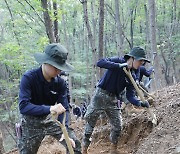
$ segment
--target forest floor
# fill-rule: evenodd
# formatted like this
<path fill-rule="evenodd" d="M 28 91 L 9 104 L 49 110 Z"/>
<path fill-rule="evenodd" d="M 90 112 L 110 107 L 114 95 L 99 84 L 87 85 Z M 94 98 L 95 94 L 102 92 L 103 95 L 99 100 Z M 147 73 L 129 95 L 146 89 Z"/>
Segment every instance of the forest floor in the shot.
<path fill-rule="evenodd" d="M 139 113 L 133 114 L 127 114 L 127 112 L 123 112 L 122 117 L 123 115 L 123 129 L 119 141 L 118 146 L 119 154 L 180 154 L 180 84 L 175 85 L 171 86 L 161 89 L 163 90 L 158 91 L 158 96 L 152 108 L 157 117 L 158 121 L 157 126 L 153 125 L 147 112 L 141 109 Z M 110 150 L 109 134 L 110 130 L 110 124 L 107 122 L 106 124 L 100 125 L 100 122 L 97 122 L 92 138 L 92 142 L 88 150 L 88 154 L 109 154 Z M 42 143 L 40 148 L 37 154 L 64 154 L 66 149 L 51 137 L 47 137 Z M 72 126 L 74 129 L 79 139 L 82 140 L 82 136 L 84 131 L 84 127 L 85 121 L 79 119 L 78 121 L 72 122 Z M 18 152 L 15 150 L 8 153 L 9 154 L 15 154 Z"/>

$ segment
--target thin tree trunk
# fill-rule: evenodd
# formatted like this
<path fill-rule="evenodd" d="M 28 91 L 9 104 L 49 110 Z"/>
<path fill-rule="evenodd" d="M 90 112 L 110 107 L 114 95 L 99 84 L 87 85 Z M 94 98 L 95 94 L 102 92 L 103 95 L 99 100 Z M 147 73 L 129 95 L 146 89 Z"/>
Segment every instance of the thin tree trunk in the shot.
<path fill-rule="evenodd" d="M 156 34 L 156 24 L 155 20 L 156 22 L 155 17 L 156 17 L 155 14 L 155 0 L 148 0 L 149 10 L 149 18 L 150 30 L 150 34 L 151 50 L 151 59 L 154 64 L 155 70 L 154 81 L 156 82 L 154 86 L 155 88 L 155 90 L 157 90 L 157 86 L 160 87 L 159 83 L 158 85 L 157 83 L 158 83 L 156 79 L 158 79 L 160 77 L 158 67 L 159 69 L 159 57 L 157 53 L 157 49 Z"/>
<path fill-rule="evenodd" d="M 94 11 L 95 7 L 95 1 L 97 0 L 92 0 L 91 3 L 91 13 L 92 27 L 92 34 L 93 38 L 94 46 L 97 47 L 96 41 L 96 37 L 98 37 L 97 32 L 97 27 L 96 29 L 97 24 L 97 20 L 98 20 L 96 16 L 95 18 L 96 11 Z M 91 80 L 95 82 L 92 82 L 92 90 L 94 87 L 94 83 L 97 83 L 97 80 L 98 76 L 96 75 L 95 74 L 93 78 L 95 79 Z M 98 54 L 96 51 L 94 54 L 95 60 L 95 64 L 98 58 Z M 99 68 L 94 65 L 94 67 L 95 71 L 94 71 L 97 75 L 96 71 L 97 73 Z M 98 11 L 97 15 L 98 17 L 98 13 L 99 13 Z"/>
<path fill-rule="evenodd" d="M 53 25 L 52 21 L 48 12 L 48 5 L 47 0 L 41 0 L 41 4 L 43 9 L 43 13 L 45 24 L 46 32 L 49 39 L 49 42 L 52 43 L 56 42 L 56 41 L 53 30 Z"/>
<path fill-rule="evenodd" d="M 134 33 L 133 28 L 133 10 L 131 10 L 130 21 L 130 39 L 131 37 L 130 41 L 131 39 L 131 44 L 130 48 L 133 48 L 133 34 L 134 36 L 133 31 Z"/>
<path fill-rule="evenodd" d="M 95 74 L 96 64 L 95 66 L 96 62 L 96 49 L 94 40 L 91 29 L 89 22 L 88 14 L 87 5 L 87 0 L 84 0 L 80 2 L 84 5 L 83 6 L 84 20 L 85 22 L 88 34 L 88 38 L 90 43 L 91 50 L 92 50 L 93 61 L 93 65 L 92 74 L 93 72 L 92 77 L 92 89 L 91 87 L 92 91 L 94 89 L 95 79 Z"/>
<path fill-rule="evenodd" d="M 54 35 L 56 42 L 60 42 L 59 36 L 58 33 L 58 22 L 57 15 L 58 17 L 57 3 L 55 0 L 53 0 L 53 4 L 54 14 L 55 19 L 54 22 Z"/>
<path fill-rule="evenodd" d="M 145 33 L 146 39 L 146 43 L 147 45 L 145 46 L 146 52 L 147 50 L 148 57 L 151 57 L 150 46 L 150 38 L 149 34 L 150 36 L 149 31 L 149 19 L 147 6 L 145 1 L 144 7 L 145 15 L 145 21 L 146 31 L 145 29 L 146 35 Z"/>
<path fill-rule="evenodd" d="M 119 5 L 119 0 L 115 0 L 115 18 L 116 22 L 117 36 L 117 52 L 119 56 L 122 56 L 123 52 L 123 34 L 122 25 L 120 20 Z"/>
<path fill-rule="evenodd" d="M 86 77 L 86 98 L 88 99 L 89 94 L 88 89 L 91 89 L 90 84 L 91 86 L 91 84 L 90 80 L 91 76 L 89 69 L 89 65 L 90 67 L 89 62 L 89 43 L 88 38 L 86 34 L 85 26 L 83 23 L 83 33 L 84 39 L 83 39 L 85 43 L 86 41 L 86 51 L 84 46 L 84 48 L 83 52 L 84 50 L 86 54 L 86 72 L 87 70 Z"/>
<path fill-rule="evenodd" d="M 165 75 L 166 85 L 169 85 L 170 82 L 169 79 L 168 71 L 169 65 L 167 61 L 163 52 L 163 50 L 164 49 L 160 48 L 161 52 L 161 55 L 165 65 L 164 71 Z"/>
<path fill-rule="evenodd" d="M 69 47 L 69 39 L 67 35 L 66 22 L 64 14 L 62 14 L 62 19 L 63 27 L 64 35 L 64 39 L 65 45 L 69 53 L 70 50 Z M 72 97 L 72 86 L 73 88 L 72 81 L 72 76 L 73 75 L 69 74 L 68 79 L 69 92 L 70 98 L 70 102 L 73 102 Z M 72 60 L 73 59 L 69 56 L 68 56 L 68 60 Z M 70 54 L 69 55 L 70 55 L 74 54 L 72 53 Z M 74 55 L 73 57 L 75 57 Z"/>
<path fill-rule="evenodd" d="M 104 0 L 100 0 L 100 5 L 99 9 L 100 7 L 99 20 L 99 50 L 98 54 L 99 52 L 98 57 L 100 59 L 104 58 L 103 57 L 104 43 L 103 35 L 104 37 Z M 99 78 L 102 77 L 103 73 L 103 69 L 101 67 L 100 70 L 98 77 L 99 75 Z"/>

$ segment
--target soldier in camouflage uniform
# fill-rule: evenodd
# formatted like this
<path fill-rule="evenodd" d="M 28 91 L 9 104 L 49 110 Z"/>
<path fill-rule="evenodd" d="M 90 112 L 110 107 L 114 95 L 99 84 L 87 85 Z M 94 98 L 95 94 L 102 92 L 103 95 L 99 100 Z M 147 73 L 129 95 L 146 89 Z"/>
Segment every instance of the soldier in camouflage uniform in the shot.
<path fill-rule="evenodd" d="M 58 140 L 67 148 L 65 141 L 63 138 L 62 131 L 59 125 L 51 119 L 50 113 L 53 112 L 57 113 L 59 122 L 62 122 L 64 111 L 66 114 L 66 126 L 69 136 L 72 145 L 73 145 L 75 154 L 81 154 L 81 145 L 80 143 L 74 134 L 71 128 L 68 127 L 68 110 L 69 104 L 67 98 L 67 89 L 65 81 L 57 75 L 62 71 L 70 71 L 74 68 L 70 64 L 66 63 L 67 57 L 67 50 L 61 45 L 57 43 L 52 43 L 54 44 L 50 44 L 45 48 L 44 53 L 36 53 L 35 58 L 38 63 L 42 64 L 39 68 L 28 71 L 24 74 L 21 80 L 20 86 L 19 99 L 19 108 L 21 115 L 21 127 L 18 127 L 17 130 L 19 139 L 18 142 L 18 146 L 20 154 L 36 154 L 41 143 L 45 135 L 50 135 L 54 137 Z"/>
<path fill-rule="evenodd" d="M 146 58 L 144 48 L 136 47 L 131 50 L 129 54 L 127 54 L 122 58 L 117 57 L 109 58 L 102 59 L 97 62 L 97 66 L 103 68 L 107 69 L 107 70 L 99 82 L 93 97 L 85 115 L 86 124 L 85 126 L 85 130 L 83 138 L 83 148 L 82 153 L 87 154 L 87 150 L 90 143 L 90 138 L 93 132 L 93 130 L 100 114 L 103 112 L 105 112 L 110 121 L 111 127 L 110 137 L 111 145 L 111 153 L 118 153 L 117 149 L 118 139 L 120 135 L 122 123 L 121 120 L 122 120 L 119 105 L 118 107 L 117 99 L 120 93 L 126 88 L 126 96 L 129 102 L 137 106 L 149 107 L 149 102 L 142 102 L 136 98 L 135 99 L 134 92 L 135 90 L 129 79 L 123 70 L 123 67 L 126 67 L 131 70 L 132 76 L 133 74 L 134 79 L 138 78 L 139 74 L 139 68 L 145 61 L 150 62 Z"/>

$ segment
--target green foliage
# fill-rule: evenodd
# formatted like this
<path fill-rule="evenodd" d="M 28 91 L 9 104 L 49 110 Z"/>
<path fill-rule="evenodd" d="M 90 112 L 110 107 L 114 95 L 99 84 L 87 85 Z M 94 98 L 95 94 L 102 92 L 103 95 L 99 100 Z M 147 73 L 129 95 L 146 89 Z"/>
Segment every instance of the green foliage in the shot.
<path fill-rule="evenodd" d="M 23 69 L 23 65 L 20 65 L 22 64 L 18 62 L 22 61 L 23 58 L 20 47 L 16 44 L 11 43 L 7 43 L 0 47 L 0 59 L 1 63 L 10 68 L 13 68 L 13 72 L 19 71 Z"/>
<path fill-rule="evenodd" d="M 43 9 L 39 0 L 28 1 L 30 5 L 24 1 L 7 1 L 12 14 L 12 18 L 4 1 L 0 1 L 0 65 L 1 70 L 0 75 L 0 118 L 4 121 L 8 121 L 9 119 L 13 119 L 13 123 L 17 117 L 18 91 L 19 80 L 25 71 L 34 67 L 38 66 L 33 57 L 34 52 L 43 52 L 44 48 L 49 42 L 45 29 L 43 14 Z M 92 92 L 92 76 L 97 74 L 92 74 L 93 70 L 93 61 L 92 50 L 88 38 L 88 34 L 83 17 L 83 7 L 79 0 L 59 0 L 61 1 L 56 1 L 58 6 L 58 13 L 57 17 L 58 21 L 58 27 L 60 42 L 67 47 L 69 51 L 70 63 L 75 67 L 75 71 L 70 74 L 72 78 L 72 92 L 73 98 L 82 99 Z M 173 1 L 165 0 L 158 0 L 156 3 L 156 17 L 158 50 L 158 54 L 161 55 L 161 49 L 168 63 L 168 68 L 171 72 L 171 76 L 173 76 L 172 70 L 172 62 L 174 60 L 178 71 L 179 70 L 180 50 L 179 16 L 180 2 L 176 0 L 176 10 L 174 7 Z M 149 52 L 150 46 L 146 39 L 147 35 L 146 22 L 146 17 L 144 7 L 145 3 L 148 9 L 147 1 L 141 0 L 128 1 L 122 0 L 120 1 L 120 19 L 123 26 L 123 32 L 125 37 L 123 41 L 123 49 L 125 54 L 130 51 L 128 40 L 130 41 L 130 14 L 133 9 L 133 38 L 134 46 L 139 46 L 146 47 Z M 105 57 L 117 56 L 117 34 L 115 18 L 115 0 L 109 0 L 105 2 L 104 44 Z M 99 1 L 92 0 L 94 1 L 87 1 L 89 19 L 91 30 L 93 34 L 93 39 L 95 39 L 96 57 L 98 59 L 99 6 Z M 55 21 L 54 12 L 51 5 L 49 11 L 52 20 Z M 163 60 L 160 56 L 159 62 L 162 67 L 165 65 Z M 95 12 L 92 12 L 91 4 L 94 4 L 93 8 Z M 48 0 L 48 4 L 52 4 L 52 0 Z M 139 32 L 141 27 L 142 33 Z M 169 40 L 170 46 L 168 43 Z"/>
<path fill-rule="evenodd" d="M 11 74 L 10 79 L 19 78 L 19 75 L 27 69 L 27 68 L 32 67 L 32 56 L 26 54 L 24 54 L 29 52 L 27 51 L 18 45 L 13 43 L 5 43 L 7 44 L 3 44 L 0 48 L 0 58 L 1 64 L 2 64 L 7 68 L 10 73 Z"/>
<path fill-rule="evenodd" d="M 75 98 L 78 99 L 76 98 L 81 98 L 81 99 L 85 98 L 86 93 L 87 93 L 86 89 L 81 87 L 82 88 L 77 89 L 73 89 L 72 94 L 74 99 Z"/>
<path fill-rule="evenodd" d="M 19 80 L 14 80 L 13 82 L 9 82 L 5 80 L 0 80 L 0 86 L 1 84 L 0 89 L 1 93 L 0 98 L 0 106 L 4 106 L 0 112 L 1 121 L 16 123 L 14 122 L 18 119 L 15 119 L 19 116 L 17 116 L 18 98 L 18 91 L 17 91 L 19 83 Z"/>

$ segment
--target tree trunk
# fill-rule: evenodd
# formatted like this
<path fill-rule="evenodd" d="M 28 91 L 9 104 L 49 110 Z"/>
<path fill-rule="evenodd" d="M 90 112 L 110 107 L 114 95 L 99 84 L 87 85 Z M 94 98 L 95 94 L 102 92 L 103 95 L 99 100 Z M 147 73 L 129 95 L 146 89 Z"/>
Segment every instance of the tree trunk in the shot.
<path fill-rule="evenodd" d="M 5 152 L 4 149 L 3 142 L 3 138 L 1 130 L 0 131 L 0 154 L 3 154 Z"/>
<path fill-rule="evenodd" d="M 100 0 L 100 5 L 99 9 L 100 7 L 99 20 L 99 50 L 98 54 L 99 52 L 98 57 L 100 59 L 104 58 L 103 57 L 104 43 L 103 37 L 104 35 L 104 0 Z M 100 67 L 100 71 L 98 75 L 98 78 L 102 77 L 103 73 L 103 69 L 101 68 Z"/>
<path fill-rule="evenodd" d="M 120 18 L 119 7 L 119 0 L 115 0 L 115 18 L 116 22 L 117 36 L 117 52 L 119 56 L 122 56 L 123 54 L 123 31 L 121 22 Z"/>
<path fill-rule="evenodd" d="M 130 42 L 131 40 L 130 46 L 131 44 L 130 48 L 133 48 L 133 10 L 131 10 L 130 19 L 130 39 L 131 37 Z"/>
<path fill-rule="evenodd" d="M 55 20 L 54 21 L 54 34 L 55 40 L 56 42 L 60 42 L 59 36 L 58 33 L 58 21 L 57 17 L 58 15 L 57 4 L 56 0 L 53 0 L 53 7 Z"/>
<path fill-rule="evenodd" d="M 164 49 L 160 48 L 161 52 L 161 55 L 164 62 L 165 66 L 164 70 L 165 76 L 164 76 L 166 81 L 166 85 L 169 85 L 170 83 L 169 76 L 169 72 L 168 74 L 169 70 L 168 72 L 169 68 L 169 65 L 167 61 L 163 52 L 163 50 Z"/>
<path fill-rule="evenodd" d="M 49 39 L 50 44 L 51 43 L 56 42 L 56 41 L 53 30 L 53 25 L 52 21 L 48 12 L 48 5 L 47 0 L 41 0 L 41 4 L 43 9 L 43 13 L 45 24 L 46 32 Z"/>
<path fill-rule="evenodd" d="M 92 74 L 93 72 L 92 77 L 92 87 L 91 89 L 93 90 L 95 82 L 95 74 L 96 64 L 95 66 L 96 62 L 96 50 L 95 43 L 92 33 L 91 28 L 89 22 L 88 14 L 87 5 L 87 0 L 84 0 L 80 2 L 84 5 L 83 6 L 84 20 L 85 22 L 88 34 L 88 38 L 90 43 L 91 50 L 92 50 L 93 61 L 93 65 Z"/>
<path fill-rule="evenodd" d="M 146 30 L 146 38 L 147 46 L 145 48 L 147 51 L 150 51 L 149 45 L 150 43 L 149 37 L 150 39 L 149 32 L 149 19 L 148 12 L 146 4 L 144 4 L 145 18 L 146 18 L 145 22 Z M 151 53 L 149 52 L 148 53 L 148 57 L 151 57 Z"/>
<path fill-rule="evenodd" d="M 98 37 L 97 32 L 97 27 L 96 29 L 97 23 L 97 17 L 94 15 L 96 15 L 96 11 L 94 11 L 96 6 L 95 3 L 96 0 L 92 0 L 91 3 L 91 13 L 92 27 L 92 34 L 93 38 L 94 46 L 97 47 L 96 42 L 97 42 L 96 39 Z M 96 62 L 98 58 L 98 54 L 96 51 L 94 54 L 95 61 L 94 65 L 95 63 L 94 68 L 95 70 L 94 71 L 95 73 L 99 71 L 97 70 L 100 68 L 96 67 Z M 93 81 L 92 84 L 92 90 L 94 87 L 94 83 L 97 83 L 97 75 L 94 75 L 93 79 L 94 78 L 92 81 Z M 98 11 L 97 15 L 98 17 L 98 13 L 99 13 Z"/>
<path fill-rule="evenodd" d="M 64 35 L 64 39 L 65 45 L 69 53 L 69 51 L 70 51 L 69 46 L 69 39 L 67 35 L 66 24 L 66 22 L 64 14 L 62 14 L 62 19 L 63 27 Z M 70 102 L 73 102 L 72 97 L 72 86 L 73 88 L 72 81 L 72 76 L 73 75 L 69 74 L 68 79 L 69 92 L 70 98 Z M 72 58 L 71 58 L 73 53 L 69 54 L 68 59 L 68 60 L 72 60 Z M 73 57 L 75 57 L 74 55 Z"/>
<path fill-rule="evenodd" d="M 155 71 L 154 81 L 156 82 L 154 86 L 156 91 L 158 89 L 156 88 L 157 86 L 160 87 L 160 85 L 156 83 L 160 83 L 155 79 L 158 79 L 160 77 L 158 67 L 159 69 L 159 57 L 157 53 L 157 49 L 156 34 L 156 24 L 155 20 L 156 22 L 155 17 L 155 0 L 148 0 L 149 10 L 149 18 L 150 30 L 150 34 L 151 50 L 151 61 L 153 62 Z"/>

